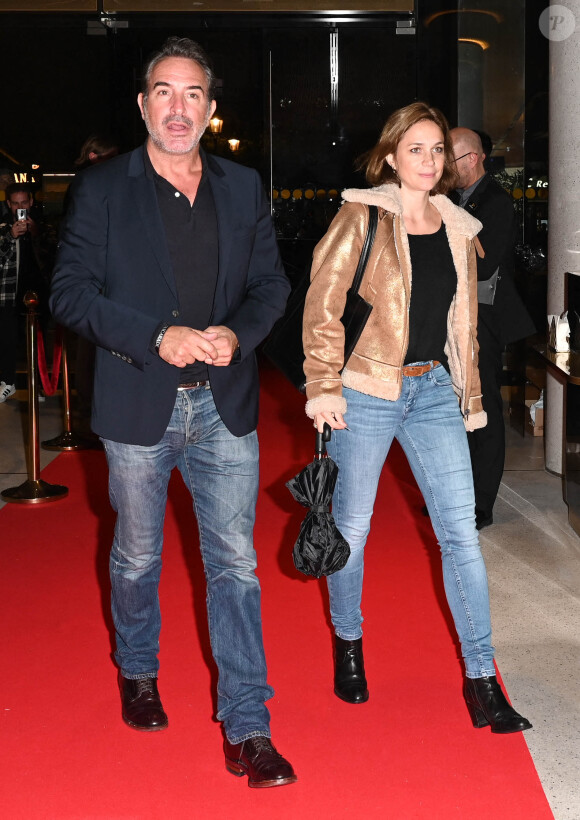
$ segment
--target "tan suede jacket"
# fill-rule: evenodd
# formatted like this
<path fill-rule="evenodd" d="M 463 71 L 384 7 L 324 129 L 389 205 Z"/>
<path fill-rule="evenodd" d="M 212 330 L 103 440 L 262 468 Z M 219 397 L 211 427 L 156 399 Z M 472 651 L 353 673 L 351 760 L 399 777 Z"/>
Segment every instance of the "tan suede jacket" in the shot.
<path fill-rule="evenodd" d="M 371 189 L 349 189 L 343 192 L 344 203 L 325 235 L 315 248 L 311 273 L 311 282 L 306 301 L 303 329 L 307 402 L 306 413 L 312 418 L 320 411 L 346 412 L 347 407 L 342 392 L 343 385 L 363 393 L 389 400 L 397 400 L 401 391 L 403 365 L 408 345 L 409 329 L 408 323 L 412 276 L 408 238 L 402 218 L 402 205 L 398 185 L 385 184 Z M 486 426 L 487 418 L 482 406 L 478 367 L 476 246 L 481 247 L 475 238 L 482 224 L 443 195 L 430 198 L 444 222 L 457 274 L 457 289 L 448 313 L 446 352 L 454 389 L 457 394 L 467 431 Z M 367 227 L 369 203 L 379 206 L 379 218 L 375 240 L 359 293 L 374 307 L 352 355 L 343 370 L 344 330 L 340 319 L 359 258 Z"/>

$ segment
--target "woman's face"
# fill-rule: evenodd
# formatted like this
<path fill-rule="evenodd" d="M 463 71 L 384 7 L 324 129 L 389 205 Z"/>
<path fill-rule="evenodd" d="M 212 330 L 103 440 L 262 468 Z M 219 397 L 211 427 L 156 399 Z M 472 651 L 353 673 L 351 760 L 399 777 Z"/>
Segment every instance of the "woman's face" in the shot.
<path fill-rule="evenodd" d="M 429 120 L 423 120 L 410 127 L 400 140 L 395 153 L 387 155 L 387 161 L 396 171 L 403 188 L 414 191 L 430 192 L 436 185 L 443 174 L 445 157 L 443 134 L 439 126 Z"/>

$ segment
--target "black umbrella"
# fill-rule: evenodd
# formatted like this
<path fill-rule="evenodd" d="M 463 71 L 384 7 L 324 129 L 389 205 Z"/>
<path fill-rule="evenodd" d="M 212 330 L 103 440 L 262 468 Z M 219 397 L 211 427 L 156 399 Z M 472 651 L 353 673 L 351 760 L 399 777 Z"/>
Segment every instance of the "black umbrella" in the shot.
<path fill-rule="evenodd" d="M 339 531 L 330 510 L 331 501 L 338 473 L 338 465 L 327 455 L 325 442 L 331 439 L 331 429 L 329 425 L 325 424 L 323 433 L 317 433 L 315 459 L 286 484 L 295 499 L 309 510 L 301 526 L 300 532 L 293 550 L 294 564 L 299 571 L 318 578 L 322 575 L 330 575 L 344 567 L 350 554 L 350 547 Z"/>

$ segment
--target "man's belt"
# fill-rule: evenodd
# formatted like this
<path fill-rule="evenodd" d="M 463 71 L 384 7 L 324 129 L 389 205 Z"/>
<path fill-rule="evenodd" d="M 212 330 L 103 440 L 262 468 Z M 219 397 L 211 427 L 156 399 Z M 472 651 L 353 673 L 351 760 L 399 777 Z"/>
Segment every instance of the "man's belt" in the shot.
<path fill-rule="evenodd" d="M 203 381 L 199 381 L 187 383 L 180 384 L 178 388 L 179 391 L 183 390 L 196 389 L 194 388 L 204 387 L 209 385 L 209 380 L 205 380 Z"/>

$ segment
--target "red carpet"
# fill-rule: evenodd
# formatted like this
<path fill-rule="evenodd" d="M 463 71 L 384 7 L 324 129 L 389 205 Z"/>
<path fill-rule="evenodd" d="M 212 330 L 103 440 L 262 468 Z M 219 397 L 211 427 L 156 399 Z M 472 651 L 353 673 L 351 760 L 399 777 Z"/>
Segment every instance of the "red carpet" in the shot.
<path fill-rule="evenodd" d="M 225 772 L 219 726 L 212 720 L 215 671 L 208 648 L 203 577 L 189 498 L 178 475 L 172 480 L 166 527 L 166 549 L 161 589 L 163 618 L 160 687 L 170 722 L 169 731 L 150 734 L 134 732 L 122 723 L 111 649 L 107 564 L 113 521 L 107 498 L 105 456 L 100 452 L 63 453 L 41 474 L 44 480 L 70 487 L 67 499 L 39 506 L 8 505 L 1 510 L 3 627 L 5 638 L 2 689 L 2 764 L 0 770 L 2 816 L 11 820 L 180 820 L 184 818 L 271 818 L 281 820 L 388 818 L 394 820 L 546 820 L 552 816 L 522 735 L 499 736 L 472 728 L 461 694 L 461 668 L 443 596 L 438 549 L 428 521 L 419 514 L 423 502 L 400 452 L 394 448 L 384 475 L 367 552 L 365 591 L 365 654 L 371 699 L 363 706 L 346 705 L 333 696 L 331 646 L 325 585 L 296 573 L 290 555 L 303 513 L 283 484 L 311 458 L 313 432 L 303 412 L 303 399 L 276 374 L 265 370 L 261 414 L 262 482 L 256 538 L 263 595 L 264 632 L 271 682 L 277 693 L 271 703 L 273 740 L 295 766 L 300 782 L 289 787 L 257 791 Z"/>

